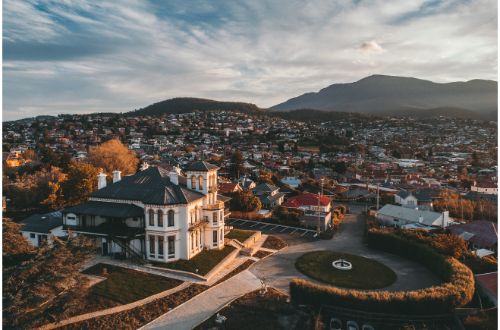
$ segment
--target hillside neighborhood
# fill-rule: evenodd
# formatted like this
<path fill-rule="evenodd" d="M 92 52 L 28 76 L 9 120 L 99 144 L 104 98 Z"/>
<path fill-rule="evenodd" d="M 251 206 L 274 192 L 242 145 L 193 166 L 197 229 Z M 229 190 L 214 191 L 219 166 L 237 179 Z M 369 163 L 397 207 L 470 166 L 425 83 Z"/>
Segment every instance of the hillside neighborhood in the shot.
<path fill-rule="evenodd" d="M 91 283 L 77 309 L 70 304 L 52 317 L 40 315 L 28 323 L 45 329 L 62 328 L 120 328 L 124 316 L 133 327 L 191 329 L 226 324 L 230 329 L 242 326 L 226 304 L 237 298 L 248 296 L 281 306 L 274 313 L 298 313 L 299 318 L 285 318 L 289 328 L 312 328 L 315 321 L 326 325 L 344 320 L 381 329 L 410 325 L 402 313 L 390 322 L 380 320 L 375 308 L 326 302 L 323 312 L 298 309 L 280 299 L 290 294 L 292 301 L 308 303 L 317 288 L 307 286 L 320 283 L 355 289 L 419 290 L 473 275 L 476 290 L 463 292 L 467 299 L 439 306 L 440 316 L 433 326 L 452 327 L 470 322 L 470 315 L 447 309 L 468 306 L 489 323 L 498 298 L 492 282 L 497 276 L 497 204 L 496 123 L 443 117 L 435 119 L 383 118 L 368 121 L 349 118 L 329 121 L 293 120 L 260 114 L 225 111 L 188 113 L 133 117 L 115 114 L 71 115 L 44 117 L 4 123 L 4 178 L 4 215 L 11 217 L 30 246 L 41 251 L 80 237 L 89 239 L 90 255 L 77 265 L 83 269 L 79 275 Z M 359 261 L 371 275 L 369 283 L 347 281 L 318 271 L 325 265 L 316 263 L 339 255 L 315 255 L 310 261 L 307 254 L 326 249 L 341 252 L 340 260 L 358 260 L 358 255 L 370 257 Z M 442 255 L 457 258 L 466 265 L 449 278 L 433 271 Z M 166 282 L 146 295 L 140 277 L 149 277 Z M 415 259 L 408 251 L 428 246 L 437 259 Z M 428 315 L 434 313 L 424 308 L 411 318 L 430 326 Z M 124 299 L 106 283 L 131 290 Z M 205 306 L 198 316 L 191 317 L 187 309 Z M 404 278 L 403 269 L 411 269 L 421 275 Z M 290 281 L 295 278 L 314 281 L 309 284 Z M 125 278 L 133 279 L 136 289 L 129 288 Z M 21 318 L 10 324 L 22 327 Z M 262 295 L 252 296 L 253 290 L 262 290 Z M 383 245 L 386 240 L 396 240 L 388 246 Z M 90 303 L 99 296 L 100 305 Z M 394 313 L 380 309 L 381 315 Z"/>

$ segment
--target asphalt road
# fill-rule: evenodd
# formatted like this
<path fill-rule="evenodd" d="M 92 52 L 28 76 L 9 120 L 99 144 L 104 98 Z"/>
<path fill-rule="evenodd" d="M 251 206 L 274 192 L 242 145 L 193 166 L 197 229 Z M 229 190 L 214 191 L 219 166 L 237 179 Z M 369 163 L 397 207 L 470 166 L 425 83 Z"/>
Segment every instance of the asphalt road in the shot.
<path fill-rule="evenodd" d="M 371 249 L 362 243 L 364 224 L 363 216 L 359 214 L 347 214 L 339 230 L 331 240 L 319 240 L 315 238 L 310 239 L 302 237 L 297 238 L 290 234 L 281 234 L 284 239 L 292 244 L 273 255 L 251 266 L 250 271 L 263 280 L 269 285 L 288 292 L 290 280 L 294 278 L 304 278 L 316 282 L 296 270 L 294 264 L 296 259 L 306 252 L 318 250 L 331 250 L 359 255 L 379 261 L 394 270 L 398 277 L 395 283 L 384 289 L 389 291 L 412 290 L 428 287 L 439 283 L 438 278 L 423 266 L 412 261 L 390 254 Z"/>

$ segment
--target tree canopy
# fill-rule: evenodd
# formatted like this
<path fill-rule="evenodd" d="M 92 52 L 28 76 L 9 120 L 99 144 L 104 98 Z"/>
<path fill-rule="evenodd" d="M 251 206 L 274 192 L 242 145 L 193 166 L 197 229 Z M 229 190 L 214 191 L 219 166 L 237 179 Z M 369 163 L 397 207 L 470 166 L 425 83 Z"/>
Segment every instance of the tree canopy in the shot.
<path fill-rule="evenodd" d="M 130 150 L 117 139 L 112 139 L 98 146 L 91 148 L 88 155 L 89 162 L 97 168 L 102 168 L 104 172 L 110 175 L 115 170 L 121 170 L 123 175 L 128 175 L 133 174 L 137 171 L 137 167 L 139 163 L 139 160 L 134 152 Z"/>

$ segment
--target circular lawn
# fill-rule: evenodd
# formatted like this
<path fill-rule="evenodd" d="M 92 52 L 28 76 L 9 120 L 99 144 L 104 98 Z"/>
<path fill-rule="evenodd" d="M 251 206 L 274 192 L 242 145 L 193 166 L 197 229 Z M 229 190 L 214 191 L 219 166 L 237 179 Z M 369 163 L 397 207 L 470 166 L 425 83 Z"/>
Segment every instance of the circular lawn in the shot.
<path fill-rule="evenodd" d="M 355 255 L 330 251 L 312 251 L 304 254 L 296 260 L 295 266 L 301 273 L 321 282 L 341 287 L 361 289 L 377 289 L 386 287 L 395 282 L 397 276 L 394 271 L 381 263 L 371 259 Z M 352 263 L 352 270 L 342 270 L 336 269 L 332 266 L 332 262 L 339 259 L 344 259 Z"/>

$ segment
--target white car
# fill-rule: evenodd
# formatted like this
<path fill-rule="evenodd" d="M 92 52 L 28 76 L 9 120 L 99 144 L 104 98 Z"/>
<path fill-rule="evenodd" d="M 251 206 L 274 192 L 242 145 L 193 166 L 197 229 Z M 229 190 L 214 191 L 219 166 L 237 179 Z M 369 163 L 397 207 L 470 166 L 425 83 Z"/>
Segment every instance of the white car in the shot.
<path fill-rule="evenodd" d="M 347 324 L 347 330 L 359 330 L 359 326 L 358 326 L 357 322 L 353 321 L 347 321 L 346 326 Z"/>
<path fill-rule="evenodd" d="M 331 318 L 330 321 L 330 330 L 342 330 L 342 323 L 340 319 L 335 318 Z"/>

